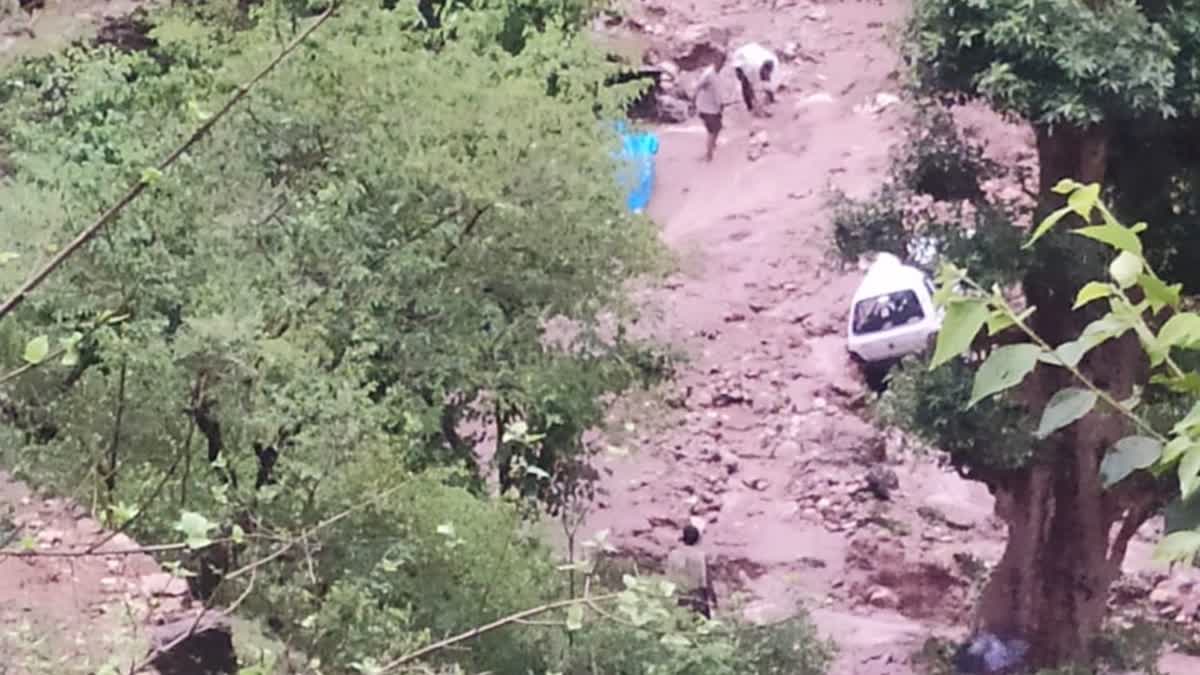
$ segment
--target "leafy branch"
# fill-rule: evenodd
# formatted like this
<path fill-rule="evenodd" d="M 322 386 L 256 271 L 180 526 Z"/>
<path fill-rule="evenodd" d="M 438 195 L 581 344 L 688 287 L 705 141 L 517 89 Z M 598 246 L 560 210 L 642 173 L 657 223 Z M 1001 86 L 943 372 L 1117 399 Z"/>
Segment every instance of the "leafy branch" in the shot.
<path fill-rule="evenodd" d="M 173 150 L 154 168 L 146 169 L 138 181 L 131 186 L 124 195 L 32 275 L 0 305 L 0 320 L 11 313 L 24 299 L 69 258 L 76 253 L 115 219 L 127 207 L 152 185 L 193 146 L 202 139 L 262 80 L 330 18 L 340 3 L 335 1 L 311 24 L 284 47 L 280 53 L 250 79 L 238 87 L 235 92 L 216 113 L 207 118 L 180 144 Z"/>
<path fill-rule="evenodd" d="M 1015 326 L 1030 342 L 1005 345 L 991 352 L 977 370 L 968 407 L 1019 385 L 1040 364 L 1064 368 L 1081 387 L 1067 387 L 1053 394 L 1043 410 L 1036 435 L 1042 439 L 1088 416 L 1100 401 L 1130 421 L 1143 435 L 1127 436 L 1117 441 L 1100 465 L 1101 478 L 1106 489 L 1143 470 L 1157 476 L 1176 470 L 1181 501 L 1188 501 L 1200 491 L 1200 401 L 1164 435 L 1136 410 L 1141 400 L 1136 390 L 1131 398 L 1122 402 L 1079 369 L 1080 360 L 1095 347 L 1133 331 L 1155 372 L 1150 382 L 1200 400 L 1200 374 L 1185 371 L 1172 356 L 1171 349 L 1200 350 L 1200 314 L 1181 310 L 1181 285 L 1165 283 L 1146 262 L 1139 234 L 1147 228 L 1145 222 L 1125 227 L 1099 199 L 1100 185 L 1063 180 L 1054 189 L 1067 197 L 1067 203 L 1039 224 L 1025 247 L 1031 246 L 1065 217 L 1073 214 L 1090 224 L 1097 212 L 1102 223 L 1074 229 L 1071 233 L 1098 241 L 1118 251 L 1108 268 L 1109 281 L 1091 281 L 1078 290 L 1073 309 L 1106 299 L 1110 310 L 1084 328 L 1078 338 L 1053 347 L 1026 322 L 1036 307 L 1018 312 L 996 286 L 987 292 L 966 271 L 948 263 L 940 270 L 935 300 L 948 309 L 930 366 L 931 370 L 966 353 L 985 324 L 991 335 Z M 1169 533 L 1160 544 L 1157 557 L 1171 561 L 1192 560 L 1200 551 L 1200 522 L 1187 524 L 1188 529 Z M 1174 312 L 1156 332 L 1153 322 L 1164 309 Z M 1128 292 L 1136 288 L 1143 299 L 1135 303 Z"/>

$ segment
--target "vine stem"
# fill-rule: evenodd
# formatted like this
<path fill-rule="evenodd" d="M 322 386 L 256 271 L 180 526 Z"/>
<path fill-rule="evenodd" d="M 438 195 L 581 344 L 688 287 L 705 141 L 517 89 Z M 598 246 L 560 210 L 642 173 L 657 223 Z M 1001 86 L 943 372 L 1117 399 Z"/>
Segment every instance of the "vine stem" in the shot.
<path fill-rule="evenodd" d="M 125 194 L 30 277 L 0 305 L 0 320 L 8 315 L 32 292 L 69 258 L 76 253 L 107 226 L 116 219 L 119 214 L 142 194 L 150 184 L 145 178 L 140 178 Z M 189 149 L 206 136 L 217 123 L 221 120 L 260 82 L 329 19 L 340 4 L 336 0 L 311 24 L 284 47 L 281 52 L 249 80 L 240 86 L 218 111 L 207 119 L 157 165 L 157 171 L 163 173 L 179 160 Z"/>
<path fill-rule="evenodd" d="M 1115 399 L 1112 395 L 1097 385 L 1076 366 L 1070 364 L 1058 355 L 1055 349 L 1037 333 L 1015 312 L 1004 297 L 998 293 L 992 293 L 993 301 L 997 303 L 1011 321 L 1044 351 L 1053 355 L 1059 365 L 1068 370 L 1072 376 L 1082 383 L 1108 405 L 1130 420 L 1138 427 L 1164 444 L 1170 440 L 1154 429 L 1138 415 Z M 986 293 L 972 278 L 964 277 L 964 281 L 977 290 Z"/>

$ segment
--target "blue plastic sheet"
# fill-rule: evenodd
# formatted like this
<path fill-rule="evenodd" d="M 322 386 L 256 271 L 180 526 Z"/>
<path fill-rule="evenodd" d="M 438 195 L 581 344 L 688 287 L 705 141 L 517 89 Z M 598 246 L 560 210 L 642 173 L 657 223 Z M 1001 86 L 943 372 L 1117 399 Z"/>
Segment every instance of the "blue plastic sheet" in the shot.
<path fill-rule="evenodd" d="M 655 134 L 648 132 L 630 132 L 624 122 L 617 122 L 615 126 L 621 137 L 622 148 L 618 155 L 621 162 L 618 178 L 619 183 L 626 191 L 626 203 L 629 210 L 634 213 L 641 213 L 646 209 L 652 197 L 655 177 L 655 158 L 659 148 L 659 140 Z"/>

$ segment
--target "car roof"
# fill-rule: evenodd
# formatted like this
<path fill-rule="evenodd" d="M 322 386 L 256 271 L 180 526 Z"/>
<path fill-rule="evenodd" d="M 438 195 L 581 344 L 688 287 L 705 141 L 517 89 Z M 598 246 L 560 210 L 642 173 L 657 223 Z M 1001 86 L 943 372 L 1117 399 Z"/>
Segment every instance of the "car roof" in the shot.
<path fill-rule="evenodd" d="M 925 273 L 914 267 L 905 265 L 894 255 L 882 252 L 871 265 L 853 297 L 853 302 L 857 303 L 861 300 L 903 290 L 920 290 L 927 278 Z"/>

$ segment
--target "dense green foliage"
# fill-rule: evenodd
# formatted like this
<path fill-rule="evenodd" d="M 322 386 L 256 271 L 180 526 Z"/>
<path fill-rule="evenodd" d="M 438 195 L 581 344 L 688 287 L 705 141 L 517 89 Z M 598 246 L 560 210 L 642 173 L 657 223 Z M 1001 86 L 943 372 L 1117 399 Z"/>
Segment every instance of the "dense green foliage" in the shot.
<path fill-rule="evenodd" d="M 1018 278 L 1029 263 L 1018 254 L 1023 231 L 1016 225 L 1017 205 L 1001 202 L 985 192 L 984 183 L 992 178 L 1016 176 L 1016 168 L 1003 167 L 984 156 L 982 143 L 965 135 L 947 111 L 924 104 L 907 121 L 905 137 L 893 153 L 890 169 L 883 185 L 867 199 L 855 200 L 835 191 L 830 200 L 833 211 L 834 249 L 847 262 L 882 250 L 933 268 L 938 260 L 953 260 L 980 271 L 984 281 L 1007 284 Z"/>
<path fill-rule="evenodd" d="M 27 479 L 84 499 L 113 525 L 124 525 L 145 542 L 187 540 L 178 558 L 197 590 L 225 602 L 247 591 L 243 608 L 266 620 L 278 638 L 303 646 L 305 672 L 366 672 L 429 643 L 539 605 L 582 594 L 583 573 L 572 582 L 540 535 L 539 513 L 585 508 L 592 476 L 584 431 L 600 427 L 613 397 L 666 375 L 671 363 L 656 347 L 628 339 L 626 285 L 663 267 L 665 256 L 650 221 L 626 214 L 614 175 L 615 121 L 638 85 L 608 85 L 617 69 L 580 34 L 593 4 L 525 2 L 347 4 L 166 173 L 150 168 L 275 56 L 314 14 L 307 3 L 284 0 L 257 5 L 215 1 L 152 13 L 151 48 L 132 52 L 82 45 L 51 57 L 14 64 L 0 79 L 0 290 L 8 291 L 138 179 L 151 188 L 0 325 L 0 460 Z M 594 577 L 590 596 L 608 598 L 549 612 L 532 625 L 514 623 L 426 659 L 447 672 L 712 674 L 823 673 L 830 654 L 803 618 L 765 629 L 698 621 L 675 605 L 672 588 L 634 577 L 608 589 Z"/>

